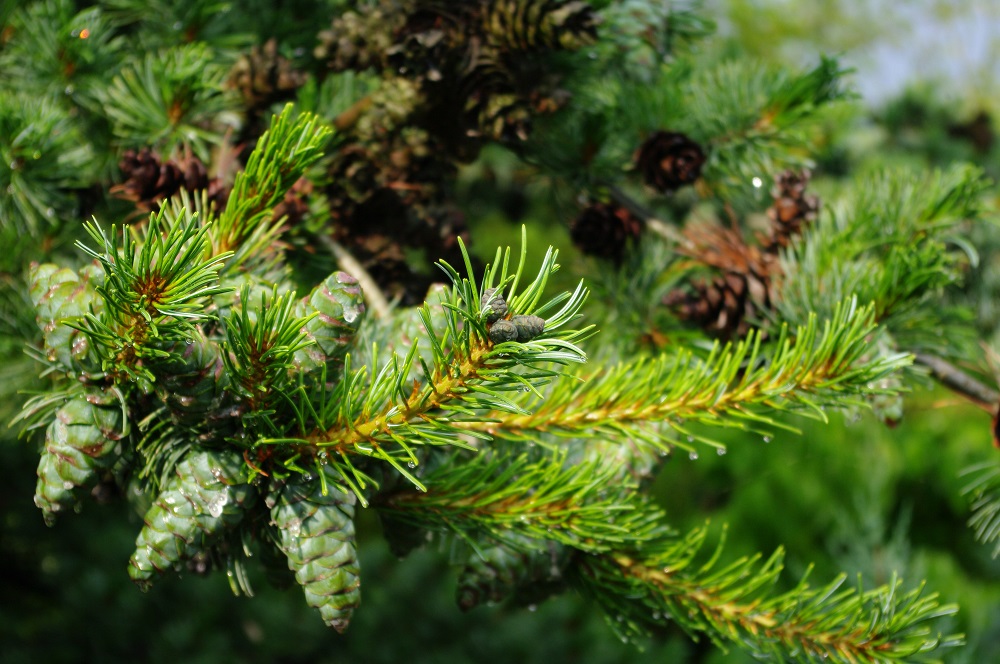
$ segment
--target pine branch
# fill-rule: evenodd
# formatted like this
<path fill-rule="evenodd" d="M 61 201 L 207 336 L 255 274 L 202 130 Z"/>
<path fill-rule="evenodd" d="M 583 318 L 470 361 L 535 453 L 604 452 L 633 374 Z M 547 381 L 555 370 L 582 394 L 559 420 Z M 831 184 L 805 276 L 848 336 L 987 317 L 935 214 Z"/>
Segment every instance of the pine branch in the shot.
<path fill-rule="evenodd" d="M 982 383 L 945 360 L 925 353 L 914 353 L 915 363 L 927 367 L 930 371 L 933 378 L 949 389 L 964 396 L 981 409 L 995 415 L 1000 401 L 1000 392 Z"/>
<path fill-rule="evenodd" d="M 233 311 L 225 321 L 227 341 L 221 354 L 223 362 L 241 396 L 247 400 L 247 406 L 250 411 L 266 410 L 272 403 L 274 391 L 281 389 L 296 353 L 314 342 L 302 333 L 312 318 L 320 314 L 315 312 L 305 317 L 293 317 L 293 310 L 295 306 L 294 293 L 289 292 L 279 297 L 276 286 L 269 297 L 261 296 L 259 305 L 251 317 L 249 287 L 245 286 L 241 298 L 243 306 L 240 311 Z"/>
<path fill-rule="evenodd" d="M 763 659 L 800 662 L 830 661 L 847 662 L 931 661 L 933 651 L 962 644 L 963 636 L 933 637 L 925 622 L 957 612 L 955 605 L 939 605 L 936 595 L 923 596 L 922 588 L 903 593 L 896 578 L 887 586 L 869 591 L 842 589 L 844 576 L 821 588 L 810 588 L 805 579 L 790 592 L 767 596 L 783 568 L 781 550 L 762 563 L 759 556 L 744 558 L 717 570 L 716 560 L 721 548 L 701 568 L 693 568 L 693 558 L 705 538 L 702 528 L 682 539 L 645 547 L 640 554 L 612 553 L 581 558 L 573 578 L 574 584 L 604 608 L 611 626 L 625 636 L 638 636 L 660 625 L 660 617 L 671 617 L 692 634 L 705 633 L 720 647 L 732 642 Z"/>
<path fill-rule="evenodd" d="M 832 303 L 850 294 L 875 305 L 877 321 L 891 333 L 900 348 L 949 356 L 968 334 L 966 328 L 947 324 L 947 307 L 938 301 L 943 288 L 959 283 L 963 259 L 975 260 L 975 250 L 959 238 L 958 225 L 980 215 L 980 194 L 988 184 L 979 169 L 962 165 L 924 175 L 904 169 L 886 170 L 858 180 L 845 197 L 823 212 L 805 231 L 801 242 L 792 245 L 781 257 L 782 280 L 779 284 L 776 299 L 778 321 L 802 321 L 807 312 L 826 313 Z M 947 327 L 949 334 L 939 333 Z"/>
<path fill-rule="evenodd" d="M 666 451 L 675 445 L 689 450 L 691 446 L 667 436 L 670 430 L 715 446 L 719 444 L 688 432 L 683 424 L 688 421 L 729 427 L 750 428 L 758 426 L 785 427 L 767 413 L 793 409 L 826 422 L 825 406 L 842 406 L 864 395 L 879 391 L 872 384 L 909 363 L 909 358 L 903 355 L 865 360 L 874 326 L 872 306 L 858 308 L 853 300 L 838 306 L 833 317 L 820 327 L 815 317 L 793 334 L 784 327 L 769 358 L 758 333 L 735 345 L 716 346 L 705 360 L 695 360 L 689 352 L 662 356 L 654 360 L 638 359 L 618 366 L 584 381 L 561 381 L 545 400 L 524 414 L 493 412 L 493 421 L 462 422 L 459 427 L 504 438 L 532 437 L 545 433 L 587 436 L 635 437 Z M 666 430 L 646 426 L 657 421 L 666 425 Z"/>
<path fill-rule="evenodd" d="M 171 218 L 170 208 L 165 206 L 151 216 L 145 232 L 135 227 L 123 228 L 120 234 L 113 225 L 110 236 L 94 221 L 85 227 L 98 246 L 95 250 L 80 242 L 79 248 L 99 262 L 105 273 L 104 283 L 96 288 L 105 303 L 101 315 L 87 313 L 83 322 L 66 322 L 87 335 L 101 358 L 102 369 L 119 378 L 152 379 L 151 369 L 142 362 L 170 356 L 163 346 L 186 338 L 186 330 L 195 322 L 211 316 L 205 312 L 207 299 L 230 290 L 218 285 L 218 270 L 230 254 L 209 256 L 209 226 L 202 226 L 198 217 L 181 210 L 180 218 Z"/>
<path fill-rule="evenodd" d="M 973 466 L 963 471 L 962 475 L 973 475 L 972 481 L 962 489 L 962 493 L 970 498 L 972 512 L 967 525 L 974 530 L 976 538 L 981 544 L 993 546 L 992 555 L 994 559 L 1000 556 L 1000 466 L 994 460 L 990 462 Z"/>
<path fill-rule="evenodd" d="M 226 70 L 206 44 L 198 42 L 148 54 L 134 65 L 125 67 L 109 86 L 99 92 L 100 101 L 111 123 L 115 135 L 129 147 L 156 146 L 164 155 L 183 144 L 188 144 L 202 161 L 209 161 L 209 145 L 221 143 L 223 132 L 217 123 L 219 116 L 234 106 L 234 100 L 223 93 Z"/>
<path fill-rule="evenodd" d="M 540 301 L 550 274 L 556 270 L 558 252 L 550 248 L 535 279 L 519 292 L 526 257 L 523 248 L 517 269 L 509 274 L 510 251 L 497 251 L 495 263 L 488 267 L 481 285 L 475 279 L 468 254 L 464 252 L 469 278 L 463 278 L 447 263 L 440 264 L 454 285 L 442 305 L 443 329 L 435 326 L 432 313 L 425 304 L 420 313 L 431 356 L 429 363 L 417 353 L 421 344 L 413 344 L 404 358 L 394 353 L 381 363 L 377 347 L 369 366 L 353 369 L 348 354 L 342 380 L 330 391 L 323 390 L 297 410 L 298 431 L 291 435 L 279 431 L 258 441 L 260 445 L 290 444 L 328 455 L 347 482 L 357 471 L 349 455 L 358 455 L 383 459 L 420 489 L 425 486 L 404 466 L 420 462 L 413 448 L 423 445 L 450 445 L 468 447 L 462 421 L 479 421 L 483 414 L 496 410 L 522 412 L 507 395 L 524 389 L 535 391 L 560 373 L 556 366 L 584 361 L 585 355 L 574 343 L 588 335 L 590 330 L 560 330 L 577 317 L 587 293 L 581 284 L 573 294 L 564 293 L 544 303 Z M 532 336 L 494 342 L 490 330 L 499 321 L 488 322 L 494 296 L 485 296 L 488 289 L 506 293 L 509 315 L 524 317 L 547 313 L 543 331 Z"/>
<path fill-rule="evenodd" d="M 262 135 L 250 156 L 245 169 L 237 175 L 226 209 L 219 217 L 212 236 L 213 253 L 219 254 L 229 251 L 234 252 L 225 269 L 231 272 L 251 261 L 261 261 L 274 253 L 270 249 L 280 229 L 280 225 L 271 221 L 271 212 L 308 167 L 322 156 L 322 148 L 331 133 L 330 129 L 322 124 L 317 116 L 307 113 L 297 114 L 293 105 L 287 104 L 280 115 L 273 116 L 269 130 Z"/>
<path fill-rule="evenodd" d="M 521 538 L 555 542 L 587 552 L 607 552 L 622 546 L 640 547 L 662 531 L 662 513 L 638 495 L 632 483 L 619 481 L 620 468 L 600 458 L 568 465 L 566 453 L 557 453 L 537 459 L 522 455 L 516 457 L 483 452 L 465 463 L 458 456 L 421 479 L 430 487 L 424 492 L 409 490 L 389 494 L 375 503 L 378 509 L 400 520 L 426 529 L 455 534 L 471 542 L 480 531 L 501 542 Z"/>

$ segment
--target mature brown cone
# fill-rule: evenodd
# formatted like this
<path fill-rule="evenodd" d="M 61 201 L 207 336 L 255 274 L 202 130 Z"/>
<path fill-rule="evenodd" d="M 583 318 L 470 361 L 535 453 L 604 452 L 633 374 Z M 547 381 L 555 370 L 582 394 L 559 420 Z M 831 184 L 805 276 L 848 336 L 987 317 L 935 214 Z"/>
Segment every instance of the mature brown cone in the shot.
<path fill-rule="evenodd" d="M 406 17 L 405 23 L 396 34 L 395 43 L 386 50 L 386 62 L 391 69 L 411 77 L 424 78 L 431 82 L 441 81 L 444 77 L 442 70 L 452 69 L 463 54 L 468 36 L 462 10 L 470 11 L 471 7 L 450 7 L 446 5 L 434 6 L 429 4 L 418 8 Z"/>
<path fill-rule="evenodd" d="M 807 169 L 798 173 L 791 171 L 785 171 L 777 177 L 775 186 L 772 190 L 773 205 L 766 211 L 771 222 L 770 235 L 759 238 L 765 251 L 773 253 L 790 245 L 793 238 L 801 234 L 804 226 L 816 219 L 820 204 L 817 196 L 805 194 L 811 174 Z"/>
<path fill-rule="evenodd" d="M 637 240 L 643 229 L 643 222 L 624 208 L 618 205 L 603 203 L 593 203 L 583 210 L 570 226 L 571 237 L 579 249 L 587 254 L 620 262 L 629 241 Z"/>
<path fill-rule="evenodd" d="M 291 61 L 277 53 L 277 41 L 272 38 L 265 43 L 263 47 L 255 45 L 249 54 L 243 55 L 236 63 L 230 73 L 228 84 L 241 94 L 247 107 L 252 111 L 264 109 L 275 103 L 293 97 L 294 93 L 306 80 L 306 75 L 302 72 L 293 69 Z"/>
<path fill-rule="evenodd" d="M 355 70 L 360 71 L 373 67 L 381 67 L 385 60 L 386 52 L 394 43 L 394 34 L 402 25 L 405 20 L 405 13 L 397 7 L 392 7 L 387 2 L 385 7 L 373 7 L 362 12 L 348 11 L 334 19 L 330 28 L 319 33 L 318 38 L 319 43 L 314 50 L 314 55 L 318 60 L 326 62 L 327 67 L 335 71 Z"/>
<path fill-rule="evenodd" d="M 481 30 L 487 39 L 503 51 L 522 51 L 566 49 L 574 50 L 597 40 L 596 30 L 599 20 L 589 3 L 578 0 L 491 0 L 484 3 Z"/>
<path fill-rule="evenodd" d="M 674 132 L 660 131 L 650 136 L 638 149 L 635 156 L 636 165 L 646 183 L 664 193 L 674 191 L 685 185 L 693 183 L 700 175 L 706 157 L 701 147 L 685 135 Z"/>
<path fill-rule="evenodd" d="M 138 209 L 148 211 L 158 207 L 159 202 L 172 196 L 182 189 L 192 192 L 203 190 L 208 190 L 210 200 L 216 203 L 217 207 L 223 207 L 229 192 L 214 178 L 209 178 L 204 164 L 194 156 L 189 155 L 178 161 L 173 160 L 161 161 L 158 155 L 147 148 L 138 151 L 126 150 L 119 165 L 124 181 L 120 184 L 113 186 L 110 191 L 117 197 L 134 202 Z"/>
<path fill-rule="evenodd" d="M 779 269 L 775 256 L 745 243 L 741 235 L 735 231 L 720 227 L 696 227 L 684 232 L 691 244 L 681 251 L 707 266 L 722 270 L 724 273 L 709 280 L 699 280 L 692 283 L 689 290 L 674 290 L 664 298 L 664 302 L 680 318 L 697 324 L 713 335 L 726 339 L 744 335 L 751 329 L 747 318 L 756 318 L 760 312 L 771 309 L 773 301 L 773 277 Z"/>

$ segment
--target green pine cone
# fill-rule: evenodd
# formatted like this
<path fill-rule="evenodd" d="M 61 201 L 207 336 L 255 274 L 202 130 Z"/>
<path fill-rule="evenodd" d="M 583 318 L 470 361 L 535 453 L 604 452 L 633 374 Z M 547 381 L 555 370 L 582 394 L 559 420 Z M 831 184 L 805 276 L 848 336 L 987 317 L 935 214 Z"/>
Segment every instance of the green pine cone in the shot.
<path fill-rule="evenodd" d="M 341 633 L 347 628 L 351 615 L 360 602 L 360 572 L 355 541 L 354 516 L 355 495 L 328 480 L 328 494 L 323 496 L 321 482 L 317 479 L 297 478 L 280 488 L 273 498 L 271 517 L 278 530 L 280 547 L 287 557 L 289 567 L 304 590 L 307 604 L 318 609 L 325 623 Z"/>
<path fill-rule="evenodd" d="M 54 521 L 56 513 L 76 503 L 74 488 L 96 484 L 99 471 L 111 467 L 121 454 L 121 448 L 118 442 L 121 436 L 121 408 L 116 404 L 109 406 L 98 405 L 96 396 L 79 395 L 69 400 L 56 412 L 55 419 L 46 429 L 45 446 L 37 470 L 38 478 L 34 502 L 43 512 L 46 523 L 51 525 Z"/>
<path fill-rule="evenodd" d="M 396 343 L 392 350 L 401 356 L 406 356 L 413 344 L 417 344 L 418 348 L 417 354 L 429 367 L 434 365 L 434 355 L 421 312 L 421 307 L 409 307 L 398 310 L 393 319 L 395 326 L 392 338 Z M 447 328 L 447 311 L 443 304 L 448 298 L 450 289 L 442 284 L 433 284 L 427 291 L 424 300 L 435 335 L 440 337 Z M 413 368 L 415 376 L 423 374 L 420 362 L 415 362 Z"/>
<path fill-rule="evenodd" d="M 47 359 L 56 361 L 67 368 L 84 369 L 91 346 L 86 335 L 76 329 L 69 327 L 66 323 L 80 323 L 91 307 L 99 314 L 104 302 L 95 289 L 104 281 L 103 271 L 97 265 L 89 265 L 77 272 L 51 264 L 35 265 L 30 269 L 30 296 L 37 312 L 37 323 L 43 334 Z"/>
<path fill-rule="evenodd" d="M 563 586 L 563 572 L 569 562 L 571 550 L 559 544 L 541 542 L 522 536 L 510 535 L 510 543 L 493 542 L 480 548 L 481 554 L 473 551 L 460 574 L 457 589 L 457 602 L 464 612 L 484 602 L 495 603 L 513 596 L 524 604 L 541 601 Z"/>
<path fill-rule="evenodd" d="M 315 312 L 319 312 L 305 327 L 306 336 L 316 342 L 295 353 L 295 364 L 303 371 L 309 371 L 326 363 L 328 370 L 339 366 L 364 318 L 365 305 L 360 286 L 355 278 L 345 272 L 336 272 L 315 288 L 309 296 L 298 302 L 295 313 L 299 317 Z"/>
<path fill-rule="evenodd" d="M 227 393 L 225 389 L 229 384 L 228 375 L 224 370 L 219 344 L 207 338 L 198 328 L 194 328 L 191 339 L 185 343 L 179 343 L 165 360 L 153 364 L 152 369 L 157 378 L 157 393 L 170 411 L 176 423 L 194 425 L 205 421 L 207 414 L 218 409 Z"/>
<path fill-rule="evenodd" d="M 242 481 L 243 460 L 236 451 L 192 450 L 176 466 L 173 477 L 165 484 L 144 517 L 145 524 L 136 541 L 136 550 L 130 559 L 129 576 L 144 590 L 148 588 L 154 576 L 193 556 L 208 547 L 226 529 L 238 525 L 257 494 L 256 489 Z"/>

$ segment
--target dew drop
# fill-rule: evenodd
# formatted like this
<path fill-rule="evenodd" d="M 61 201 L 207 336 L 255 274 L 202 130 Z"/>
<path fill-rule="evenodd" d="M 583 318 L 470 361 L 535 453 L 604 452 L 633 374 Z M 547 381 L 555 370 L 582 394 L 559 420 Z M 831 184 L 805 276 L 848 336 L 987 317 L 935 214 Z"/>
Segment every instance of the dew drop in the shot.
<path fill-rule="evenodd" d="M 694 442 L 695 439 L 694 438 L 692 435 L 688 435 L 687 438 L 687 442 L 692 443 L 690 442 Z"/>
<path fill-rule="evenodd" d="M 223 511 L 224 507 L 229 501 L 229 492 L 227 488 L 226 490 L 219 492 L 208 504 L 208 510 L 211 515 L 216 518 L 220 517 Z"/>
<path fill-rule="evenodd" d="M 70 490 L 74 488 L 74 484 L 72 482 L 68 481 L 64 481 L 63 486 L 64 490 Z"/>
<path fill-rule="evenodd" d="M 416 463 L 415 463 L 411 461 L 407 463 L 407 466 L 412 469 L 416 467 Z"/>
<path fill-rule="evenodd" d="M 527 608 L 529 612 L 533 612 L 537 611 L 537 607 L 538 608 L 536 604 L 531 604 L 527 606 Z"/>
<path fill-rule="evenodd" d="M 772 439 L 771 436 L 768 435 L 764 435 L 762 439 L 765 444 L 770 443 Z"/>
<path fill-rule="evenodd" d="M 296 537 L 300 536 L 301 530 L 301 520 L 297 518 L 294 518 L 288 522 L 286 528 L 291 536 Z"/>
<path fill-rule="evenodd" d="M 223 474 L 221 468 L 217 467 L 213 467 L 210 471 L 212 475 L 216 480 L 221 482 L 223 478 Z"/>
<path fill-rule="evenodd" d="M 353 305 L 350 305 L 343 308 L 343 318 L 347 323 L 351 323 L 355 321 L 358 317 L 360 312 L 357 306 Z"/>
<path fill-rule="evenodd" d="M 724 456 L 727 452 L 726 448 L 717 448 L 717 454 L 720 456 Z"/>
<path fill-rule="evenodd" d="M 689 459 L 692 460 L 696 460 L 700 457 L 699 456 L 697 452 L 693 451 L 689 453 Z"/>

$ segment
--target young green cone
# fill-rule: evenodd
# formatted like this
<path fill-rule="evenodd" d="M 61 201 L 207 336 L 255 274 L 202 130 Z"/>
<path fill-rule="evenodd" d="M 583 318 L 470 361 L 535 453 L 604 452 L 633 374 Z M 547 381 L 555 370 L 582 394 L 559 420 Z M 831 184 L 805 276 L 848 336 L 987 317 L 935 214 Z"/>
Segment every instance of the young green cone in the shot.
<path fill-rule="evenodd" d="M 328 480 L 326 496 L 319 478 L 297 477 L 278 489 L 272 499 L 271 517 L 278 530 L 278 542 L 288 559 L 288 564 L 299 584 L 303 587 L 308 605 L 318 609 L 325 623 L 341 633 L 347 628 L 351 615 L 360 602 L 360 572 L 355 541 L 354 518 L 355 495 Z"/>
<path fill-rule="evenodd" d="M 145 516 L 145 524 L 136 541 L 136 549 L 130 560 L 129 575 L 143 589 L 148 588 L 153 577 L 207 548 L 226 529 L 237 525 L 258 493 L 255 488 L 243 482 L 241 475 L 243 460 L 236 451 L 192 450 L 180 461 Z"/>
<path fill-rule="evenodd" d="M 56 412 L 55 417 L 46 430 L 45 445 L 37 470 L 38 478 L 34 502 L 43 512 L 46 523 L 51 525 L 54 521 L 56 513 L 77 503 L 74 488 L 96 484 L 99 471 L 111 467 L 120 456 L 121 450 L 118 441 L 121 436 L 121 409 L 115 405 L 109 407 L 96 404 L 97 397 L 81 394 L 69 400 Z"/>

